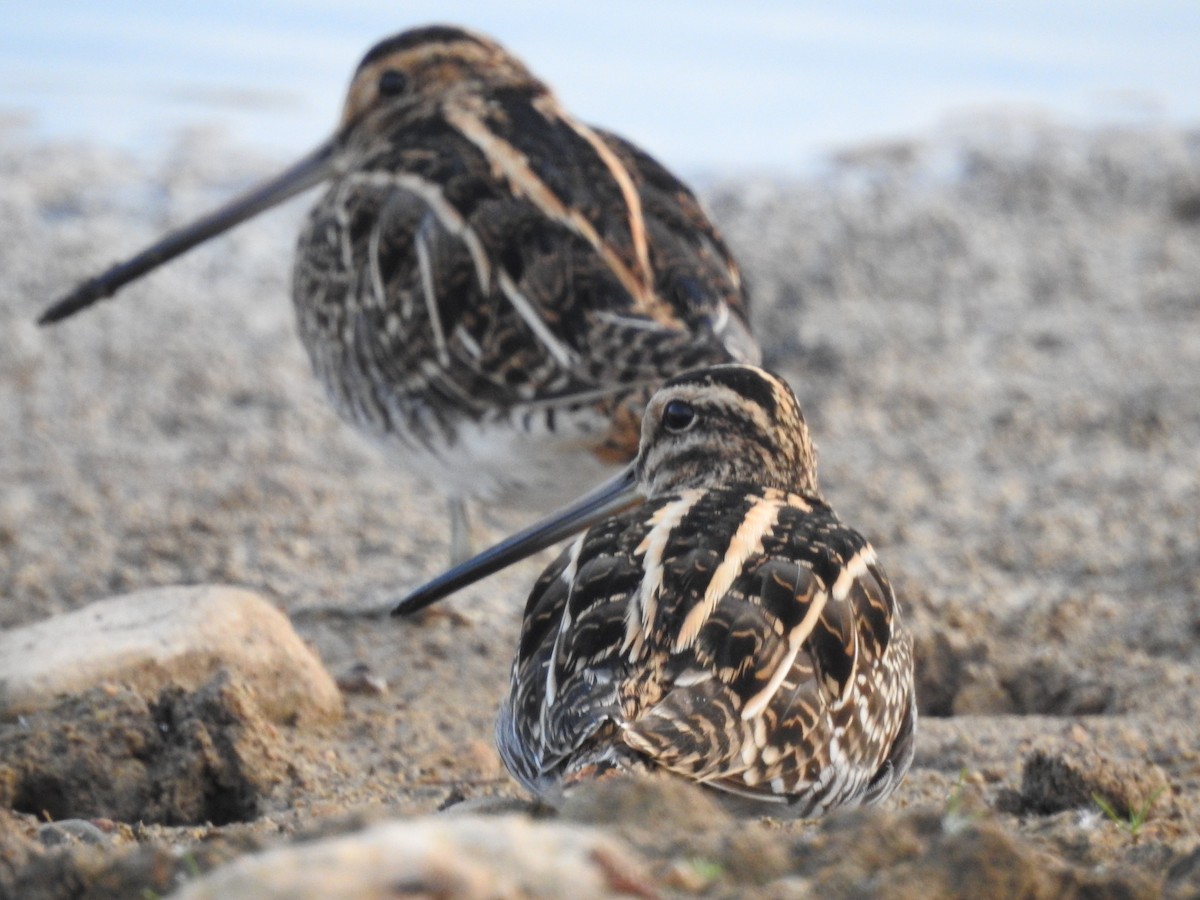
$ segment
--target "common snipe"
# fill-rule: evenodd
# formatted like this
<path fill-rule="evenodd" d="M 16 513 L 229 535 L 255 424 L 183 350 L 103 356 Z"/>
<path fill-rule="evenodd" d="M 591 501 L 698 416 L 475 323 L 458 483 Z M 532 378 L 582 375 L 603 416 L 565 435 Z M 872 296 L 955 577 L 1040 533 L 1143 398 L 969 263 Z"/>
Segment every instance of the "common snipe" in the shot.
<path fill-rule="evenodd" d="M 625 472 L 574 506 L 464 564 L 402 601 L 396 612 L 410 611 L 590 524 L 539 577 L 526 604 L 509 696 L 497 721 L 498 750 L 512 775 L 534 793 L 552 801 L 566 785 L 609 770 L 662 769 L 732 794 L 735 805 L 777 815 L 811 816 L 841 805 L 879 802 L 893 791 L 911 764 L 916 717 L 911 647 L 893 590 L 868 541 L 840 521 L 817 490 L 814 449 L 795 396 L 784 382 L 754 366 L 724 365 L 685 373 L 667 381 L 646 406 L 638 458 Z"/>
<path fill-rule="evenodd" d="M 353 77 L 334 136 L 285 172 L 78 287 L 41 316 L 42 324 L 64 319 L 211 237 L 321 182 L 329 183 L 302 230 L 294 265 L 293 296 L 299 332 L 317 374 L 341 416 L 397 450 L 401 461 L 449 494 L 456 551 L 466 549 L 465 499 L 518 500 L 545 510 L 635 455 L 641 408 L 664 377 L 700 364 L 757 360 L 738 268 L 690 190 L 650 156 L 616 135 L 584 125 L 565 111 L 548 87 L 494 41 L 460 28 L 433 25 L 382 40 L 363 57 Z"/>

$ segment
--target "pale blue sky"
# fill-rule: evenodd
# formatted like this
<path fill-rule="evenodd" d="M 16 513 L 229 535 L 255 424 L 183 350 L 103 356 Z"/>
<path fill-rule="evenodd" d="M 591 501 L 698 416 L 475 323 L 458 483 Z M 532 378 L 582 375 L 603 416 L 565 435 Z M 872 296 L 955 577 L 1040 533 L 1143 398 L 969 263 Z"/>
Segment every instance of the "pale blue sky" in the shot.
<path fill-rule="evenodd" d="M 314 0 L 219 0 L 204 3 L 86 2 L 8 0 L 0 33 L 0 117 L 28 121 L 36 133 L 155 150 L 190 125 L 219 125 L 235 139 L 283 159 L 297 156 L 331 130 L 347 80 L 360 55 L 378 38 L 414 25 L 447 20 L 491 34 L 525 59 L 582 118 L 624 133 L 684 172 L 742 169 L 798 170 L 829 149 L 862 140 L 919 134 L 952 113 L 984 105 L 1034 106 L 1070 121 L 1200 123 L 1200 1 L 1171 2 L 1016 0 L 1006 3 L 918 2 L 816 3 L 793 0 L 617 0 L 603 3 L 352 0 L 336 4 Z"/>

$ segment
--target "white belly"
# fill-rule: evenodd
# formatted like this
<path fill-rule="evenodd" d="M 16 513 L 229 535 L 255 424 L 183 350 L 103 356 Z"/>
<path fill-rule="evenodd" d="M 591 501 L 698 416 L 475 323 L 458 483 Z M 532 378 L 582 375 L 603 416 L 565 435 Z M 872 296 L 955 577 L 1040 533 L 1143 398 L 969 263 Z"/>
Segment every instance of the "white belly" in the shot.
<path fill-rule="evenodd" d="M 540 416 L 529 431 L 501 422 L 483 423 L 460 421 L 454 440 L 431 447 L 415 446 L 394 434 L 383 436 L 384 443 L 402 464 L 451 498 L 510 505 L 522 510 L 548 512 L 563 506 L 614 473 L 617 467 L 600 461 L 590 450 L 609 426 L 602 417 L 588 410 L 569 416 L 559 413 L 554 431 L 548 430 Z"/>

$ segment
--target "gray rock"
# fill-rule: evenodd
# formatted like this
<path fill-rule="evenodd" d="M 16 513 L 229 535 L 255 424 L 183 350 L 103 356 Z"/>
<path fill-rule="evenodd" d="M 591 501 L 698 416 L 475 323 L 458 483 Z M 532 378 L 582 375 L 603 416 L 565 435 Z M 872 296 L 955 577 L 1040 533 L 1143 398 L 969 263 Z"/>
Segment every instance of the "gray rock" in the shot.
<path fill-rule="evenodd" d="M 46 848 L 80 843 L 101 846 L 110 844 L 110 838 L 99 827 L 84 819 L 65 819 L 40 825 L 37 831 L 37 838 Z"/>
<path fill-rule="evenodd" d="M 390 822 L 351 835 L 280 848 L 236 860 L 189 884 L 173 895 L 178 900 L 204 900 L 229 897 L 282 898 L 380 898 L 402 896 L 452 896 L 458 898 L 527 897 L 607 897 L 617 894 L 647 892 L 638 861 L 624 845 L 592 829 L 560 823 L 538 823 L 519 816 L 487 817 L 465 815 Z"/>

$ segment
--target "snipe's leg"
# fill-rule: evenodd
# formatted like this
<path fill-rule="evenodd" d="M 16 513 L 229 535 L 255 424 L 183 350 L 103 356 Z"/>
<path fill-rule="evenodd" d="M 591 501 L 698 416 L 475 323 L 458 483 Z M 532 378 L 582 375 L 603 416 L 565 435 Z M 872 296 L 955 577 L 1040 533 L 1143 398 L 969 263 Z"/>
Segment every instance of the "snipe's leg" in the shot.
<path fill-rule="evenodd" d="M 461 497 L 452 496 L 447 499 L 450 525 L 450 566 L 455 566 L 469 559 L 472 554 L 472 540 L 470 522 L 467 501 Z"/>

